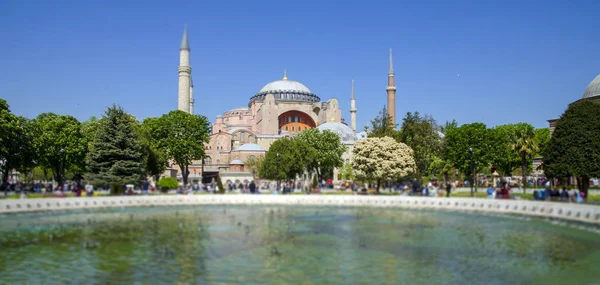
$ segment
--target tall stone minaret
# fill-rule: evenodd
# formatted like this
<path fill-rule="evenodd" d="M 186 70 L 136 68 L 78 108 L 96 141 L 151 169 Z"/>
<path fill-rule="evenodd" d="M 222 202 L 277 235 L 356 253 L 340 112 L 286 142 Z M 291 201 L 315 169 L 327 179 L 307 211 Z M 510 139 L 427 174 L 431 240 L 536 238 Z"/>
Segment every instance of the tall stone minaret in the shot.
<path fill-rule="evenodd" d="M 195 102 L 193 95 L 193 81 L 191 77 L 190 78 L 190 107 L 189 112 L 190 114 L 194 114 L 194 100 Z"/>
<path fill-rule="evenodd" d="M 178 110 L 190 113 L 193 111 L 191 107 L 193 103 L 192 92 L 191 78 L 190 55 L 190 51 L 187 34 L 187 27 L 184 27 L 184 31 L 182 40 L 180 48 L 180 64 L 178 68 L 179 81 L 178 88 Z"/>
<path fill-rule="evenodd" d="M 388 86 L 386 87 L 387 95 L 387 108 L 388 114 L 393 125 L 395 126 L 396 122 L 395 113 L 396 104 L 395 103 L 396 88 L 394 84 L 394 72 L 392 60 L 392 49 L 390 48 L 389 68 L 388 77 Z"/>
<path fill-rule="evenodd" d="M 352 80 L 352 84 L 351 99 L 350 103 L 351 105 L 350 109 L 351 121 L 351 126 L 352 130 L 356 132 L 356 110 L 357 112 L 356 106 L 355 97 L 354 80 Z"/>

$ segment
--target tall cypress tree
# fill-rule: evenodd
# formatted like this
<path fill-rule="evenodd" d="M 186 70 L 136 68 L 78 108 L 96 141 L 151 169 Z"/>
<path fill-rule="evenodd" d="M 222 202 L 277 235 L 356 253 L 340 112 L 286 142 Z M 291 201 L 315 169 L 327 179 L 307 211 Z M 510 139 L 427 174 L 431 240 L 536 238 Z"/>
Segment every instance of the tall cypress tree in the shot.
<path fill-rule="evenodd" d="M 125 184 L 137 184 L 142 180 L 144 175 L 143 162 L 142 147 L 136 126 L 139 122 L 134 117 L 126 113 L 120 106 L 112 105 L 106 112 L 100 122 L 97 133 L 93 141 L 87 158 L 88 178 L 93 181 L 94 185 L 100 186 L 104 186 L 108 184 L 112 185 L 113 193 L 119 193 Z"/>

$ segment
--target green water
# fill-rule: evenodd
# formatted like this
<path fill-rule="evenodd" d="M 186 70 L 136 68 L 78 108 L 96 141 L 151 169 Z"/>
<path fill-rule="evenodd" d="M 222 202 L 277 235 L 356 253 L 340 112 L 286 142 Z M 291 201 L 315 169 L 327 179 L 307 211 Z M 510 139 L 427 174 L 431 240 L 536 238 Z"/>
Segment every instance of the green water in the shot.
<path fill-rule="evenodd" d="M 0 215 L 0 284 L 600 284 L 600 234 L 565 224 L 553 224 L 544 220 L 439 211 L 355 208 L 291 207 L 198 206 L 182 207 L 128 208 L 90 212 L 80 211 L 8 215 Z"/>

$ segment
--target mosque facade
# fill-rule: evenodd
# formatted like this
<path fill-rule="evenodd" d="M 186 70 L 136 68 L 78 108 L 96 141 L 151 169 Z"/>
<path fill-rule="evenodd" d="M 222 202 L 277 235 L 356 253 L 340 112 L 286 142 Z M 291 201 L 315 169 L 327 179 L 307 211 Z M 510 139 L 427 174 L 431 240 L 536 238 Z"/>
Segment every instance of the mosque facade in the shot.
<path fill-rule="evenodd" d="M 350 163 L 354 142 L 367 136 L 365 132 L 356 132 L 356 105 L 353 80 L 350 101 L 350 127 L 343 121 L 339 101 L 334 98 L 324 101 L 301 82 L 288 78 L 285 70 L 282 78 L 266 84 L 257 93 L 250 96 L 247 105 L 229 110 L 217 116 L 211 126 L 210 142 L 205 145 L 205 160 L 194 161 L 190 168 L 189 182 L 198 182 L 202 179 L 205 183 L 219 176 L 224 185 L 231 183 L 239 184 L 253 180 L 255 175 L 245 167 L 246 162 L 253 157 L 264 156 L 273 142 L 279 139 L 292 136 L 309 128 L 317 128 L 337 133 L 346 148 L 343 158 L 345 163 Z M 178 109 L 193 114 L 194 108 L 192 69 L 190 65 L 190 48 L 188 40 L 187 30 L 184 30 L 180 51 L 178 102 Z M 393 86 L 393 72 L 390 49 L 390 65 L 388 77 L 388 104 L 395 105 L 395 86 Z M 182 177 L 177 165 L 170 169 L 172 176 L 176 176 L 180 182 Z M 337 169 L 334 173 L 334 182 L 337 182 Z M 396 110 L 388 105 L 388 110 Z M 390 95 L 394 100 L 390 102 Z"/>

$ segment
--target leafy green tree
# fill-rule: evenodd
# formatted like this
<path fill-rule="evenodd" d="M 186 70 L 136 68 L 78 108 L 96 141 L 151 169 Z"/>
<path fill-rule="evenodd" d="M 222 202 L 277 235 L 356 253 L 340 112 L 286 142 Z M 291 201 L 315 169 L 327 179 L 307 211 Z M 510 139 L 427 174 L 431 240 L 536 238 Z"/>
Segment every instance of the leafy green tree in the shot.
<path fill-rule="evenodd" d="M 550 129 L 548 128 L 537 128 L 539 129 L 535 129 L 535 137 L 536 143 L 538 146 L 538 152 L 535 157 L 540 157 L 543 150 L 548 144 L 551 135 L 550 133 Z"/>
<path fill-rule="evenodd" d="M 0 173 L 2 177 L 1 185 L 5 186 L 9 177 L 9 174 L 12 169 L 24 170 L 33 167 L 35 158 L 31 138 L 31 134 L 27 126 L 28 122 L 25 118 L 12 114 L 6 101 L 0 98 Z M 4 188 L 6 196 L 7 188 Z"/>
<path fill-rule="evenodd" d="M 127 113 L 119 106 L 114 105 L 108 108 L 100 122 L 97 132 L 92 144 L 92 148 L 87 157 L 88 179 L 92 180 L 95 185 L 102 186 L 109 184 L 113 187 L 113 194 L 118 194 L 125 184 L 137 184 L 142 180 L 144 176 L 142 152 L 142 146 L 136 130 L 138 128 L 139 122 L 131 115 Z"/>
<path fill-rule="evenodd" d="M 515 125 L 515 130 L 510 134 L 511 146 L 512 150 L 516 152 L 520 159 L 523 190 L 523 193 L 525 193 L 527 184 L 527 171 L 531 164 L 534 157 L 538 152 L 538 146 L 535 137 L 535 131 L 534 127 L 529 124 L 525 123 L 519 123 Z"/>
<path fill-rule="evenodd" d="M 181 168 L 184 186 L 188 184 L 188 177 L 190 173 L 189 168 L 193 161 L 202 159 L 205 155 L 205 149 L 204 144 L 209 142 L 210 128 L 210 124 L 206 117 L 199 115 L 194 115 L 178 110 L 176 110 L 162 116 L 157 120 L 150 123 L 150 132 L 154 148 L 164 152 L 168 158 L 173 160 Z"/>
<path fill-rule="evenodd" d="M 491 141 L 488 130 L 485 124 L 481 123 L 472 123 L 470 124 L 465 124 L 457 128 L 449 129 L 445 136 L 446 144 L 444 155 L 454 168 L 467 175 L 474 181 L 473 173 L 471 173 L 471 168 L 476 169 L 489 166 L 490 160 L 490 151 Z M 473 166 L 471 166 L 471 154 L 470 149 L 472 149 L 472 158 Z"/>
<path fill-rule="evenodd" d="M 394 138 L 398 137 L 397 125 L 392 122 L 391 118 L 388 113 L 386 107 L 385 107 L 379 112 L 378 116 L 371 120 L 371 126 L 365 126 L 365 130 L 369 137 L 382 137 L 386 136 Z"/>
<path fill-rule="evenodd" d="M 274 142 L 270 147 L 265 156 L 265 160 L 261 165 L 259 172 L 262 178 L 276 180 L 291 180 L 295 179 L 297 175 L 302 174 L 306 168 L 305 156 L 308 147 L 304 141 L 296 139 L 283 138 Z"/>
<path fill-rule="evenodd" d="M 36 154 L 38 164 L 42 167 L 51 170 L 59 185 L 64 185 L 65 171 L 83 171 L 85 166 L 84 162 L 88 147 L 87 142 L 81 131 L 81 124 L 76 118 L 66 115 L 59 115 L 52 113 L 43 113 L 30 122 L 30 126 L 33 139 L 33 144 Z"/>
<path fill-rule="evenodd" d="M 352 165 L 349 163 L 347 163 L 343 165 L 340 172 L 342 179 L 347 180 L 352 180 L 355 178 L 354 171 L 352 168 Z"/>
<path fill-rule="evenodd" d="M 165 172 L 168 162 L 168 158 L 165 151 L 153 137 L 153 130 L 159 127 L 161 118 L 146 118 L 141 125 L 140 134 L 142 145 L 145 169 L 147 174 L 153 176 L 156 182 L 160 179 L 160 175 Z"/>
<path fill-rule="evenodd" d="M 353 151 L 352 167 L 355 171 L 356 177 L 360 179 L 377 180 L 377 193 L 379 193 L 381 182 L 400 179 L 415 172 L 416 166 L 413 156 L 412 149 L 403 143 L 400 143 L 389 137 L 367 138 L 356 142 Z"/>
<path fill-rule="evenodd" d="M 556 123 L 556 127 L 548 143 L 547 147 L 543 149 L 542 153 L 543 159 L 543 166 L 546 176 L 553 178 L 567 178 L 571 176 L 577 177 L 578 186 L 579 190 L 585 193 L 587 198 L 590 177 L 600 177 L 600 103 L 588 101 L 582 101 L 571 104 Z"/>
<path fill-rule="evenodd" d="M 505 125 L 500 125 L 488 130 L 491 146 L 489 150 L 490 157 L 490 161 L 493 167 L 495 167 L 500 175 L 505 176 L 511 176 L 514 170 L 521 166 L 521 160 L 519 156 L 512 148 L 511 138 L 516 131 L 516 124 L 507 124 Z"/>
<path fill-rule="evenodd" d="M 306 151 L 304 154 L 304 160 L 307 170 L 316 174 L 319 181 L 323 180 L 326 174 L 332 175 L 334 168 L 341 167 L 343 163 L 342 155 L 345 151 L 345 147 L 341 142 L 339 135 L 328 130 L 322 131 L 316 128 L 312 128 L 304 131 L 298 134 L 295 139 L 303 141 L 307 146 Z"/>
<path fill-rule="evenodd" d="M 261 166 L 265 159 L 265 157 L 261 155 L 259 156 L 252 156 L 245 161 L 244 164 L 246 170 L 255 173 L 257 177 L 262 177 L 260 171 Z"/>
<path fill-rule="evenodd" d="M 414 113 L 408 112 L 404 118 L 398 137 L 399 141 L 407 145 L 412 149 L 416 165 L 416 175 L 419 180 L 421 180 L 422 176 L 427 176 L 432 174 L 432 163 L 440 158 L 442 149 L 442 138 L 439 133 L 437 124 L 433 118 L 429 116 L 422 116 L 417 112 Z"/>

